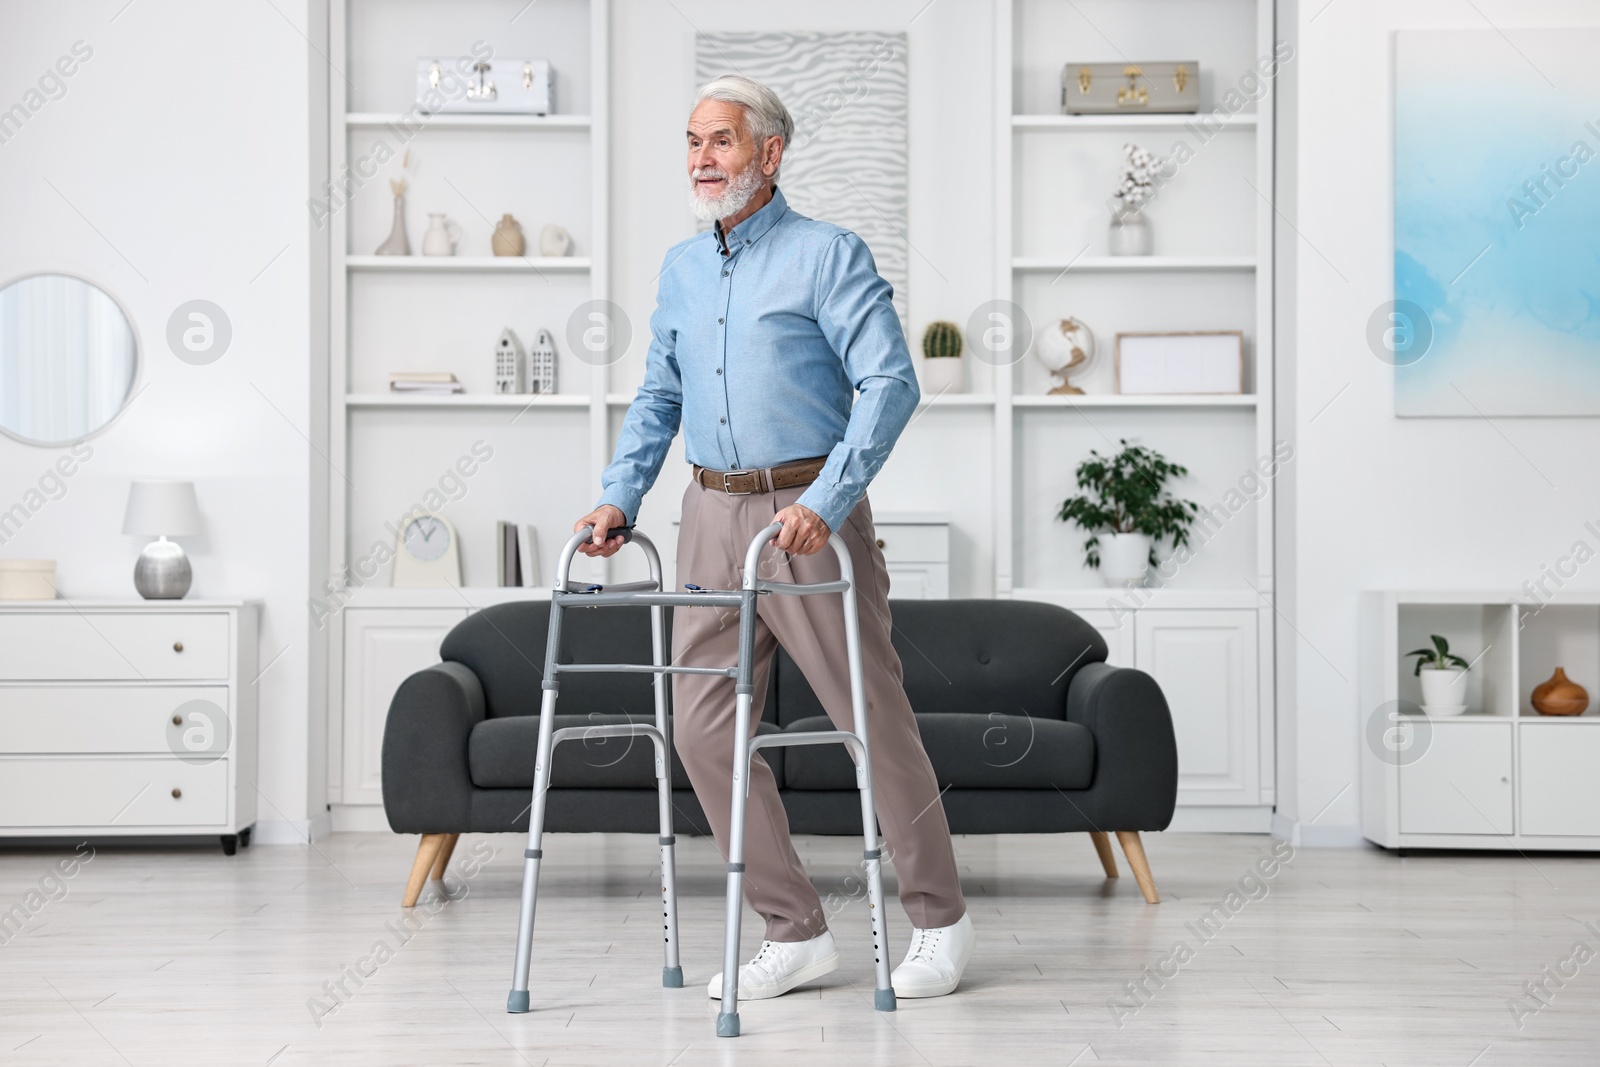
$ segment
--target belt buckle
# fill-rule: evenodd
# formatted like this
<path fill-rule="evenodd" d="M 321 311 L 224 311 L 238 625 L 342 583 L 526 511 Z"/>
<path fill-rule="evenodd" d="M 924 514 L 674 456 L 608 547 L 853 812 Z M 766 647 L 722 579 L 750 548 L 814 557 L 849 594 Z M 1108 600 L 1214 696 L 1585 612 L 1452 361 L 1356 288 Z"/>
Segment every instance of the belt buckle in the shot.
<path fill-rule="evenodd" d="M 749 489 L 742 491 L 735 491 L 729 487 L 729 479 L 734 476 L 747 475 L 758 475 L 759 471 L 744 469 L 722 472 L 722 490 L 728 495 L 753 495 L 755 489 Z"/>

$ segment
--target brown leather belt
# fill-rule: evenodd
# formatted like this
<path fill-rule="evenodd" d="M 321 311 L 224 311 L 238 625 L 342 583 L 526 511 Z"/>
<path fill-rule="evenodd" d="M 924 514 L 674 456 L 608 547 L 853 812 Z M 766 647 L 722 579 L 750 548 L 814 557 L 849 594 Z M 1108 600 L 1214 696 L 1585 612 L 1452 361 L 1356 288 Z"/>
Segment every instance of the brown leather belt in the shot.
<path fill-rule="evenodd" d="M 728 471 L 719 471 L 693 465 L 693 475 L 696 481 L 705 488 L 721 491 L 731 495 L 746 495 L 808 485 L 815 481 L 825 465 L 827 456 L 795 461 L 769 468 Z"/>

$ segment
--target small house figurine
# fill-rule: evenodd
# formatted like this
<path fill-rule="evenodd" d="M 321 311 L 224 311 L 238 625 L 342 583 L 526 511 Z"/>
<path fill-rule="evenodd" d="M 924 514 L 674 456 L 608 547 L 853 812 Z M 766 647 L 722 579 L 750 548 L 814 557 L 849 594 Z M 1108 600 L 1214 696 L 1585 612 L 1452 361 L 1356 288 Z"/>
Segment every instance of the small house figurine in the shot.
<path fill-rule="evenodd" d="M 519 339 L 512 329 L 506 327 L 500 336 L 495 349 L 495 393 L 500 394 L 519 394 L 526 391 L 524 350 Z"/>
<path fill-rule="evenodd" d="M 556 351 L 551 333 L 545 329 L 540 329 L 528 354 L 528 392 L 536 394 L 552 394 L 556 392 Z"/>

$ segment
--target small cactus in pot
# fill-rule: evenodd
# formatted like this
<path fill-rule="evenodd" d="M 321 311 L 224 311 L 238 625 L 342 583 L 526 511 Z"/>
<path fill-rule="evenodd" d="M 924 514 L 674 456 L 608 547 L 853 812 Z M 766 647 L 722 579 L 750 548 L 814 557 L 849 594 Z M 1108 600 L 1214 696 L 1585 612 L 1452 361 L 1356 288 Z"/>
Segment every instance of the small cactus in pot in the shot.
<path fill-rule="evenodd" d="M 964 344 L 960 327 L 947 321 L 934 321 L 926 327 L 922 340 L 923 361 L 921 374 L 924 393 L 929 400 L 948 392 L 961 392 L 963 388 L 962 364 L 960 360 Z"/>

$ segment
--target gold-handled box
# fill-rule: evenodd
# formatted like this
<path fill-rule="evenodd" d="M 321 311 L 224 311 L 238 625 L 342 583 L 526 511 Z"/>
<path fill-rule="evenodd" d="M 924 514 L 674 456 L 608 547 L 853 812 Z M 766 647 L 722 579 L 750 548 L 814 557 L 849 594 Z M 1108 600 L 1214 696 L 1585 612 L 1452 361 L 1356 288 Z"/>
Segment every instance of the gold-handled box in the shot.
<path fill-rule="evenodd" d="M 1191 61 L 1143 63 L 1068 63 L 1063 67 L 1061 105 L 1064 114 L 1175 113 L 1196 113 L 1200 110 L 1199 63 Z"/>

